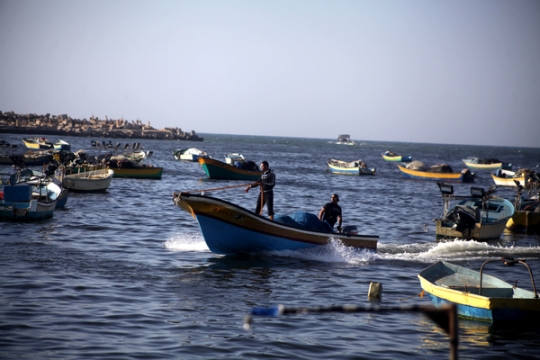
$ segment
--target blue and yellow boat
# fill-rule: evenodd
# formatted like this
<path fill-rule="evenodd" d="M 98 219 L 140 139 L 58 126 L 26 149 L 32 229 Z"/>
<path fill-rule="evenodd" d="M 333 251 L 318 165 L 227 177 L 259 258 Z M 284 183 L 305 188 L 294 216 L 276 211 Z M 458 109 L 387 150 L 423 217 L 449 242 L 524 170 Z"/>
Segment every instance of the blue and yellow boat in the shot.
<path fill-rule="evenodd" d="M 447 182 L 457 182 L 470 183 L 474 182 L 475 174 L 470 172 L 467 168 L 458 173 L 450 172 L 438 172 L 424 171 L 409 169 L 403 166 L 396 164 L 399 169 L 402 173 L 405 178 L 440 181 Z"/>
<path fill-rule="evenodd" d="M 432 302 L 437 308 L 445 304 L 457 304 L 458 316 L 470 319 L 485 321 L 495 323 L 530 323 L 536 319 L 540 319 L 540 300 L 536 290 L 532 273 L 525 260 L 503 259 L 505 265 L 524 264 L 529 270 L 532 283 L 532 291 L 516 287 L 497 278 L 483 273 L 483 269 L 486 263 L 499 260 L 490 260 L 483 263 L 479 272 L 446 262 L 440 261 L 421 271 L 418 275 L 423 292 L 428 294 Z"/>
<path fill-rule="evenodd" d="M 355 226 L 344 227 L 342 233 L 335 233 L 329 225 L 319 220 L 315 214 L 302 213 L 303 220 L 298 220 L 302 217 L 274 217 L 274 221 L 258 215 L 241 207 L 223 200 L 208 196 L 183 192 L 173 194 L 173 201 L 175 205 L 189 213 L 197 220 L 204 239 L 210 250 L 215 253 L 229 255 L 234 254 L 257 253 L 269 251 L 298 250 L 312 248 L 329 244 L 333 239 L 341 241 L 343 245 L 371 251 L 377 250 L 378 235 L 358 235 Z"/>
<path fill-rule="evenodd" d="M 237 166 L 220 161 L 215 159 L 209 158 L 199 158 L 198 161 L 202 167 L 208 177 L 212 179 L 233 180 L 238 180 L 255 181 L 259 179 L 262 174 L 262 172 L 258 170 L 247 170 Z"/>
<path fill-rule="evenodd" d="M 406 156 L 400 155 L 391 151 L 387 151 L 381 154 L 384 160 L 390 162 L 411 162 L 412 160 L 412 156 Z"/>

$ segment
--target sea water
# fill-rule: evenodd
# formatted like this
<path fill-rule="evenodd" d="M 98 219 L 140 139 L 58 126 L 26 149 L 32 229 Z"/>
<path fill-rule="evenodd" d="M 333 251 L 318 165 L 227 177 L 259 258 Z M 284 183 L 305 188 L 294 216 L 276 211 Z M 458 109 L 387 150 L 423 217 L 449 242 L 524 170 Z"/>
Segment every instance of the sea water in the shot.
<path fill-rule="evenodd" d="M 540 240 L 538 235 L 504 232 L 499 240 L 481 242 L 458 240 L 436 241 L 433 219 L 442 215 L 443 203 L 436 182 L 404 179 L 395 164 L 383 161 L 381 153 L 388 150 L 412 156 L 428 165 L 446 163 L 459 172 L 465 167 L 461 160 L 468 157 L 494 158 L 533 170 L 540 162 L 540 149 L 501 147 L 356 141 L 354 146 L 338 145 L 331 139 L 318 139 L 204 134 L 204 142 L 137 140 L 145 149 L 155 151 L 149 162 L 164 168 L 162 180 L 114 179 L 106 194 L 71 194 L 65 209 L 58 209 L 52 219 L 33 223 L 0 223 L 0 358 L 51 359 L 378 359 L 442 359 L 450 357 L 449 338 L 441 328 L 421 314 L 406 312 L 345 314 L 333 313 L 256 317 L 249 331 L 243 330 L 243 318 L 256 306 L 314 307 L 353 304 L 361 306 L 391 306 L 430 305 L 428 298 L 422 296 L 417 273 L 440 259 L 477 270 L 484 261 L 508 256 L 527 260 L 540 284 Z M 172 150 L 196 146 L 222 161 L 227 153 L 238 152 L 256 163 L 266 159 L 276 174 L 275 212 L 286 215 L 298 210 L 318 213 L 333 193 L 339 193 L 344 225 L 356 225 L 360 233 L 380 235 L 377 253 L 351 249 L 336 243 L 307 251 L 288 251 L 242 256 L 221 256 L 208 251 L 195 219 L 172 203 L 172 192 L 243 185 L 241 181 L 209 180 L 198 163 L 174 161 Z M 459 357 L 463 359 L 515 359 L 540 357 L 539 328 L 499 328 L 483 322 L 459 321 Z M 330 174 L 325 163 L 331 158 L 349 161 L 361 159 L 377 169 L 376 176 L 351 176 Z M 525 267 L 506 268 L 491 262 L 485 271 L 530 290 L 530 279 Z M 258 192 L 243 193 L 243 187 L 205 193 L 254 210 Z M 75 151 L 100 152 L 91 148 L 91 140 L 111 140 L 63 137 Z M 489 172 L 479 172 L 474 186 L 487 188 L 494 184 Z M 371 282 L 382 284 L 381 300 L 367 299 Z M 513 202 L 516 189 L 499 187 L 497 194 Z M 22 145 L 22 135 L 0 134 L 0 139 Z M 468 195 L 471 184 L 454 184 L 456 194 Z M 0 167 L 3 181 L 14 171 L 10 166 Z M 113 143 L 135 140 L 112 139 Z"/>

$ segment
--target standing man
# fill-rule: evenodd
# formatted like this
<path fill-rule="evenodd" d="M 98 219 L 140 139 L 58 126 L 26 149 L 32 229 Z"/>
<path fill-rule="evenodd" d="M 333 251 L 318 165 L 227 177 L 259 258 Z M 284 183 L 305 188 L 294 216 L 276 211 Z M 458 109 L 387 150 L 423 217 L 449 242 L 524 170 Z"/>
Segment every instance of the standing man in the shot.
<path fill-rule="evenodd" d="M 331 202 L 326 203 L 321 209 L 318 216 L 319 220 L 328 222 L 329 225 L 333 228 L 336 222 L 338 222 L 337 230 L 340 232 L 342 231 L 342 209 L 338 204 L 339 200 L 339 196 L 336 194 L 332 194 L 331 198 Z"/>
<path fill-rule="evenodd" d="M 268 215 L 270 220 L 274 220 L 273 200 L 274 198 L 273 193 L 273 189 L 275 185 L 275 176 L 274 172 L 270 169 L 267 161 L 263 161 L 260 165 L 260 169 L 263 173 L 258 181 L 250 185 L 245 188 L 246 194 L 251 188 L 259 186 L 260 188 L 260 192 L 258 197 L 257 202 L 255 213 L 258 215 L 262 215 L 263 208 L 265 203 L 267 205 Z"/>

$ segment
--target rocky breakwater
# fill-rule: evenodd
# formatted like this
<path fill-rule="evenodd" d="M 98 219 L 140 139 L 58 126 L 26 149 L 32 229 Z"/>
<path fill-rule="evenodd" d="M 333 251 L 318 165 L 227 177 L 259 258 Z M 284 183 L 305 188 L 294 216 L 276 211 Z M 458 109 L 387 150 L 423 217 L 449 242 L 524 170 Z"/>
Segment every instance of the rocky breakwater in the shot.
<path fill-rule="evenodd" d="M 195 134 L 195 131 L 185 132 L 178 128 L 168 128 L 156 129 L 150 126 L 150 121 L 146 126 L 139 120 L 131 121 L 120 119 L 113 120 L 106 117 L 102 119 L 92 116 L 88 119 L 74 119 L 65 114 L 59 115 L 18 114 L 11 112 L 0 112 L 0 133 L 32 134 L 39 135 L 79 136 L 90 137 L 125 138 L 179 140 L 203 141 L 203 138 Z"/>

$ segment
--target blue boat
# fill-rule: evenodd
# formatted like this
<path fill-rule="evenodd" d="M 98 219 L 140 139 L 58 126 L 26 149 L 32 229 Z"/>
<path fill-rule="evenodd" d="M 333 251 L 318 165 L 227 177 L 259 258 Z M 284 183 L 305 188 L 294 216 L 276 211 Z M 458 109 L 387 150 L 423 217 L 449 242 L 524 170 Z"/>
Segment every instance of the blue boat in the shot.
<path fill-rule="evenodd" d="M 509 258 L 503 258 L 504 265 L 524 265 L 528 268 L 532 284 L 532 291 L 516 287 L 497 278 L 483 273 L 484 266 L 488 263 L 501 260 L 490 260 L 483 263 L 479 271 L 472 270 L 450 263 L 440 261 L 421 271 L 418 275 L 423 292 L 427 293 L 435 306 L 440 307 L 445 304 L 457 304 L 458 316 L 471 319 L 496 323 L 528 323 L 540 318 L 540 300 L 536 290 L 532 273 L 525 260 L 516 260 Z"/>
<path fill-rule="evenodd" d="M 173 201 L 175 205 L 189 213 L 198 221 L 204 239 L 211 252 L 228 255 L 234 254 L 257 253 L 268 251 L 297 250 L 312 248 L 329 244 L 334 239 L 341 241 L 344 245 L 362 249 L 375 251 L 377 247 L 378 235 L 358 235 L 355 226 L 344 227 L 343 233 L 335 233 L 329 225 L 318 220 L 316 215 L 304 213 L 297 217 L 281 217 L 275 216 L 273 221 L 231 203 L 213 197 L 183 192 L 173 194 Z M 298 219 L 303 216 L 303 220 Z"/>
<path fill-rule="evenodd" d="M 6 184 L 0 192 L 0 220 L 7 220 L 26 221 L 37 220 L 52 217 L 60 194 L 61 190 L 56 184 L 50 182 L 41 186 L 34 186 L 23 183 L 12 186 Z"/>

